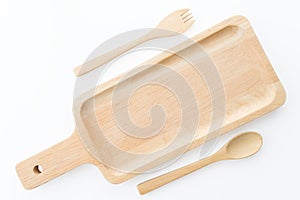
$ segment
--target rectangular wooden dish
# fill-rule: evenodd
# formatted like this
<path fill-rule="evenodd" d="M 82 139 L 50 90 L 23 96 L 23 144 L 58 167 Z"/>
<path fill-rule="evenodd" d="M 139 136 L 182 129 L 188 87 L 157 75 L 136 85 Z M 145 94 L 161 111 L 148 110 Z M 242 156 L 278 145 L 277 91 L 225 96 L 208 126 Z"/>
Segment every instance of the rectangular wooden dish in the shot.
<path fill-rule="evenodd" d="M 97 87 L 96 96 L 85 95 L 78 104 L 78 111 L 74 110 L 77 129 L 85 133 L 81 134 L 76 131 L 69 141 L 56 147 L 56 152 L 68 149 L 63 155 L 70 160 L 58 163 L 52 162 L 51 164 L 60 165 L 60 169 L 56 167 L 56 173 L 52 173 L 42 180 L 26 174 L 30 173 L 23 168 L 25 164 L 39 163 L 45 161 L 40 159 L 32 158 L 27 162 L 19 165 L 18 172 L 26 187 L 31 188 L 43 183 L 83 163 L 91 163 L 96 165 L 108 181 L 112 183 L 121 183 L 136 175 L 136 173 L 124 172 L 112 168 L 100 162 L 96 154 L 100 152 L 104 152 L 114 158 L 119 158 L 119 165 L 136 165 L 136 169 L 145 167 L 152 168 L 174 158 L 176 149 L 172 152 L 166 152 L 158 157 L 144 162 L 133 159 L 129 160 L 112 151 L 103 141 L 89 141 L 93 138 L 92 133 L 96 133 L 100 127 L 106 137 L 112 144 L 125 152 L 144 154 L 157 151 L 166 147 L 176 135 L 176 127 L 180 126 L 180 111 L 177 99 L 167 90 L 159 85 L 153 84 L 137 90 L 132 96 L 126 107 L 120 107 L 115 109 L 128 109 L 134 122 L 143 127 L 152 122 L 147 113 L 153 105 L 160 104 L 165 108 L 166 113 L 170 112 L 164 126 L 158 135 L 146 139 L 136 138 L 124 133 L 116 123 L 112 109 L 112 98 L 117 84 L 125 91 L 118 96 L 120 100 L 126 97 L 126 88 L 130 88 L 130 84 L 146 79 L 155 82 L 168 80 L 168 74 L 155 67 L 150 67 L 138 72 L 125 81 L 121 80 L 122 75 Z M 199 43 L 209 56 L 217 69 L 223 84 L 225 95 L 225 116 L 222 131 L 224 133 L 263 115 L 281 106 L 285 101 L 285 92 L 261 46 L 248 20 L 241 16 L 235 16 L 223 22 L 192 38 L 195 42 Z M 186 79 L 193 90 L 196 98 L 199 102 L 198 107 L 201 114 L 196 135 L 187 150 L 197 147 L 205 142 L 207 136 L 211 133 L 209 129 L 212 117 L 212 110 L 211 95 L 204 79 L 196 73 L 189 63 L 174 54 L 162 53 L 146 63 L 164 65 L 180 74 Z M 195 51 L 192 47 L 187 47 L 180 50 L 196 57 Z M 194 120 L 192 115 L 189 120 Z M 52 159 L 56 158 L 51 153 Z M 42 154 L 46 155 L 47 150 Z M 90 120 L 96 116 L 95 120 Z"/>
<path fill-rule="evenodd" d="M 205 32 L 194 37 L 193 40 L 199 43 L 209 55 L 219 72 L 223 82 L 226 98 L 226 110 L 225 119 L 222 132 L 225 133 L 282 105 L 285 100 L 285 92 L 262 48 L 248 20 L 240 16 L 236 16 L 219 24 Z M 130 81 L 120 81 L 121 76 L 101 86 L 95 99 L 92 98 L 86 100 L 81 108 L 80 116 L 78 116 L 86 127 L 88 132 L 97 131 L 95 127 L 101 127 L 105 135 L 112 143 L 125 151 L 129 151 L 135 153 L 145 153 L 155 151 L 158 149 L 164 148 L 173 137 L 174 127 L 178 126 L 180 120 L 175 117 L 176 113 L 176 101 L 169 96 L 168 91 L 163 89 L 156 85 L 151 85 L 146 88 L 142 89 L 131 96 L 131 100 L 125 109 L 131 110 L 133 114 L 132 118 L 137 124 L 146 126 L 149 122 L 149 116 L 146 114 L 152 106 L 159 103 L 166 107 L 166 112 L 171 111 L 171 120 L 166 121 L 165 128 L 156 136 L 149 139 L 136 139 L 125 134 L 120 129 L 115 122 L 112 112 L 112 96 L 116 84 L 121 85 L 124 91 L 131 84 L 142 79 L 146 79 L 155 83 L 160 79 L 168 79 L 168 73 L 165 73 L 154 67 L 143 70 L 130 77 Z M 187 62 L 175 55 L 171 55 L 164 53 L 146 63 L 157 63 L 172 68 L 186 78 L 196 94 L 197 99 L 202 101 L 210 101 L 210 95 L 204 80 L 199 85 L 199 78 Z M 202 115 L 199 122 L 199 129 L 197 135 L 189 149 L 193 148 L 201 144 L 207 135 L 211 117 L 211 105 L 208 103 L 200 103 L 199 108 Z M 100 170 L 110 182 L 118 183 L 127 180 L 131 175 L 116 171 L 108 167 Z M 172 158 L 171 152 L 167 155 L 161 155 L 159 164 Z M 193 48 L 186 47 L 183 51 L 193 54 Z M 90 120 L 95 111 L 96 112 L 97 122 Z M 96 104 L 95 110 L 91 108 L 95 100 Z M 126 98 L 126 94 L 119 96 L 119 99 Z M 106 147 L 99 151 L 109 151 Z M 124 160 L 124 162 L 135 162 L 132 160 Z M 98 149 L 102 149 L 100 143 Z M 139 161 L 134 165 L 138 165 Z"/>

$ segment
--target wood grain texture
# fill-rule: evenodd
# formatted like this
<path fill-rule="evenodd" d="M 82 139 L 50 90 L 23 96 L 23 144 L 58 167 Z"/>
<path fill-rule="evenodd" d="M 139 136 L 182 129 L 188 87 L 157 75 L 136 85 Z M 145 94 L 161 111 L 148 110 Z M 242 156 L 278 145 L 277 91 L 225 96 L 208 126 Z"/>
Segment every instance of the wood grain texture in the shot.
<path fill-rule="evenodd" d="M 21 181 L 25 189 L 32 189 L 47 182 L 52 179 L 61 175 L 83 164 L 94 164 L 99 168 L 103 168 L 104 166 L 94 160 L 94 158 L 86 151 L 82 145 L 77 133 L 75 131 L 72 136 L 58 144 L 20 163 L 16 166 L 16 170 Z"/>
<path fill-rule="evenodd" d="M 226 113 L 222 133 L 227 132 L 277 108 L 285 102 L 285 92 L 262 48 L 250 24 L 246 18 L 237 16 L 225 21 L 194 37 L 193 40 L 199 43 L 209 55 L 217 68 L 222 79 L 226 95 Z M 153 66 L 132 75 L 125 81 L 121 80 L 124 74 L 101 85 L 94 91 L 84 97 L 75 118 L 83 126 L 86 131 L 81 131 L 81 138 L 86 149 L 97 158 L 97 152 L 104 152 L 111 153 L 109 149 L 93 143 L 90 139 L 91 135 L 96 135 L 99 126 L 103 130 L 106 138 L 115 146 L 127 152 L 146 154 L 166 147 L 174 137 L 174 130 L 180 126 L 180 119 L 178 107 L 178 102 L 169 95 L 168 91 L 154 85 L 145 87 L 140 90 L 136 90 L 125 109 L 130 111 L 132 120 L 141 126 L 149 125 L 149 119 L 145 113 L 154 105 L 160 104 L 170 113 L 163 130 L 154 137 L 143 139 L 132 137 L 120 130 L 113 115 L 112 101 L 114 90 L 116 85 L 125 87 L 124 92 L 129 85 L 144 78 L 155 81 L 167 79 L 168 74 L 163 74 Z M 201 103 L 198 108 L 201 114 L 198 133 L 188 148 L 191 149 L 204 143 L 209 135 L 209 126 L 211 122 L 211 113 L 212 107 L 210 94 L 204 80 L 182 59 L 175 55 L 165 52 L 142 64 L 141 66 L 156 63 L 172 68 L 186 78 Z M 173 158 L 177 155 L 175 150 L 154 160 L 142 162 L 138 160 L 132 160 L 118 164 L 134 163 L 141 168 L 146 166 L 155 167 Z M 137 174 L 125 173 L 109 168 L 101 172 L 113 183 L 120 183 Z M 181 50 L 193 55 L 194 49 L 180 45 L 174 52 Z M 91 116 L 96 114 L 96 121 L 91 120 Z M 89 97 L 90 94 L 96 94 L 95 96 Z M 120 100 L 125 96 L 119 95 Z M 92 108 L 94 104 L 99 106 Z"/>
<path fill-rule="evenodd" d="M 170 113 L 163 128 L 159 134 L 147 139 L 136 138 L 124 133 L 115 122 L 111 106 L 113 91 L 116 85 L 123 87 L 125 93 L 130 84 L 142 79 L 157 80 L 166 80 L 169 74 L 163 74 L 153 66 L 131 75 L 128 81 L 119 82 L 124 74 L 102 84 L 94 90 L 86 93 L 78 100 L 74 115 L 78 132 L 74 143 L 74 138 L 47 150 L 19 164 L 17 168 L 18 174 L 25 187 L 32 188 L 54 178 L 83 163 L 91 163 L 97 165 L 106 179 L 112 183 L 121 183 L 138 174 L 135 173 L 123 172 L 100 163 L 98 156 L 99 152 L 110 154 L 112 159 L 116 158 L 120 155 L 114 155 L 100 140 L 91 140 L 93 134 L 97 134 L 100 127 L 111 144 L 122 150 L 129 152 L 143 154 L 160 150 L 167 146 L 175 136 L 176 131 L 180 124 L 180 109 L 176 100 L 169 91 L 156 85 L 151 85 L 138 89 L 132 96 L 126 107 L 129 111 L 134 122 L 142 127 L 149 125 L 149 118 L 145 113 L 154 105 L 161 104 Z M 223 83 L 226 96 L 226 110 L 222 133 L 227 132 L 277 108 L 285 102 L 285 92 L 262 48 L 250 24 L 246 18 L 240 16 L 236 16 L 223 22 L 192 38 L 203 47 L 214 63 L 219 73 Z M 195 73 L 188 63 L 174 54 L 164 52 L 143 64 L 161 64 L 174 70 L 183 76 L 189 83 L 200 103 L 198 108 L 202 115 L 198 123 L 199 129 L 188 150 L 203 144 L 210 133 L 208 132 L 211 121 L 212 107 L 210 94 L 203 78 Z M 163 154 L 157 159 L 142 163 L 137 160 L 120 160 L 120 164 L 128 164 L 146 166 L 151 168 L 159 165 L 175 157 L 177 149 L 173 151 Z M 37 163 L 42 165 L 47 176 L 37 175 L 32 173 L 32 169 Z M 180 44 L 175 50 L 185 51 L 193 56 L 197 56 L 192 48 Z M 67 148 L 68 150 L 61 154 L 56 153 Z M 96 120 L 91 120 L 92 116 L 96 116 Z M 121 99 L 125 96 L 121 95 L 117 98 Z M 49 164 L 44 166 L 44 162 Z"/>

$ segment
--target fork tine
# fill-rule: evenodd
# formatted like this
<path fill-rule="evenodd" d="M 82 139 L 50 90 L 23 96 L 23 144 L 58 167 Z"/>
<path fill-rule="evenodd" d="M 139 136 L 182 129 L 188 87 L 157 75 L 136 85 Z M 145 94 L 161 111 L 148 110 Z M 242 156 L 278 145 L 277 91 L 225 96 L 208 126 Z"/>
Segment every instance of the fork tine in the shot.
<path fill-rule="evenodd" d="M 180 14 L 180 16 L 182 16 L 191 10 L 189 9 L 183 9 L 183 13 Z"/>
<path fill-rule="evenodd" d="M 191 26 L 195 21 L 196 20 L 192 20 L 190 21 L 189 21 L 185 23 L 186 25 Z"/>
<path fill-rule="evenodd" d="M 192 19 L 194 17 L 192 16 L 188 17 L 188 18 L 184 20 L 184 24 L 185 23 Z"/>
<path fill-rule="evenodd" d="M 182 16 L 182 20 L 184 20 L 192 14 L 191 12 L 188 13 Z"/>

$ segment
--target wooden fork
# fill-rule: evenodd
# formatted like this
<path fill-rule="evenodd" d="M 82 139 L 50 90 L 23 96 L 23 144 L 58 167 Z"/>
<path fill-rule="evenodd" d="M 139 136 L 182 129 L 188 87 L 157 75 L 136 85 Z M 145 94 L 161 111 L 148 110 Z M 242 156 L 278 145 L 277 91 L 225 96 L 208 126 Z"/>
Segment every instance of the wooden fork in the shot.
<path fill-rule="evenodd" d="M 145 42 L 156 38 L 165 37 L 175 36 L 176 34 L 185 32 L 194 22 L 193 17 L 189 9 L 180 9 L 170 14 L 161 21 L 156 27 L 156 29 L 154 29 L 145 35 L 124 45 L 117 48 L 99 56 L 77 67 L 73 70 L 76 76 L 80 76 L 108 62 L 122 54 L 127 51 Z M 157 29 L 170 30 L 168 31 L 157 31 Z"/>

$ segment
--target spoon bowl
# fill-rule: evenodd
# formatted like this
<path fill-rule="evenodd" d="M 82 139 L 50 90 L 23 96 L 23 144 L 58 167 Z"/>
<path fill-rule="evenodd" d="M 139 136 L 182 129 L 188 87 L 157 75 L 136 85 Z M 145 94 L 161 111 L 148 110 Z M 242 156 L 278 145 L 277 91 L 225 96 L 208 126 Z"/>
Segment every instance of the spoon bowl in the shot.
<path fill-rule="evenodd" d="M 237 136 L 230 140 L 222 149 L 227 159 L 239 159 L 248 157 L 254 154 L 259 151 L 263 143 L 263 141 L 262 136 L 255 132 L 247 132 L 245 133 Z"/>

